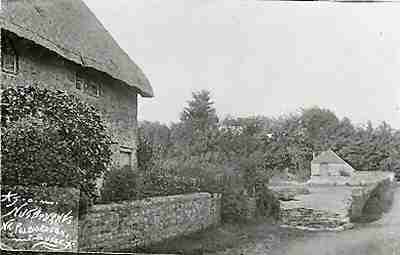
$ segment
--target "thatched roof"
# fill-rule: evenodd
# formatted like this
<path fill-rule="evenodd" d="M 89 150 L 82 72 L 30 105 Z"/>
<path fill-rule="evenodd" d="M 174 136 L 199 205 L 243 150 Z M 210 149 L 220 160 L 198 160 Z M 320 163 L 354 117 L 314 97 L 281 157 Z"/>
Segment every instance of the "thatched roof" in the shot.
<path fill-rule="evenodd" d="M 337 164 L 348 164 L 334 152 L 332 150 L 328 150 L 323 152 L 311 161 L 311 163 L 316 164 L 326 163 Z"/>
<path fill-rule="evenodd" d="M 153 91 L 148 80 L 140 69 L 119 46 L 112 37 L 86 5 L 80 0 L 2 0 L 2 13 L 0 17 L 0 26 L 5 29 L 34 42 L 53 51 L 67 59 L 83 66 L 90 67 L 102 72 L 106 73 L 115 79 L 119 80 L 138 90 L 141 95 L 145 97 L 153 97 Z"/>

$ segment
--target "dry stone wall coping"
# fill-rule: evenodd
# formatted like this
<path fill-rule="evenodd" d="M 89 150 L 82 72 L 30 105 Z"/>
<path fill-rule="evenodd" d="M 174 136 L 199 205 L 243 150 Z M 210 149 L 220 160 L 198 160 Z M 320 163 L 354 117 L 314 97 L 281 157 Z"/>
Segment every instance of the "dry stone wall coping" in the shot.
<path fill-rule="evenodd" d="M 146 198 L 141 200 L 131 201 L 123 201 L 119 203 L 104 204 L 100 204 L 96 205 L 89 210 L 93 213 L 104 211 L 119 211 L 128 207 L 132 208 L 140 208 L 145 206 L 152 205 L 171 203 L 181 203 L 187 201 L 195 201 L 205 199 L 218 199 L 222 196 L 216 193 L 212 194 L 203 192 L 201 193 L 197 193 L 177 195 L 157 197 Z"/>

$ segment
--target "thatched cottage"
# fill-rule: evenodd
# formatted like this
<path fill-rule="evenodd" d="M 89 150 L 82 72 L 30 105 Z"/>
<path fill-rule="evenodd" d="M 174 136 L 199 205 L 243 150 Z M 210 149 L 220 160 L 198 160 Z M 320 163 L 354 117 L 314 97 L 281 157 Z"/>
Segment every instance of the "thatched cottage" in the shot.
<path fill-rule="evenodd" d="M 137 101 L 138 95 L 145 97 L 153 97 L 153 91 L 148 80 L 141 70 L 118 45 L 87 6 L 80 0 L 2 0 L 0 20 L 1 34 L 1 84 L 2 88 L 19 84 L 26 84 L 63 90 L 76 95 L 97 107 L 106 121 L 117 143 L 113 149 L 113 161 L 121 165 L 136 165 L 137 115 Z"/>
<path fill-rule="evenodd" d="M 332 150 L 328 150 L 323 152 L 311 161 L 311 178 L 316 176 L 321 177 L 334 177 L 336 176 L 349 177 L 353 174 L 355 170 L 345 161 L 341 158 Z"/>

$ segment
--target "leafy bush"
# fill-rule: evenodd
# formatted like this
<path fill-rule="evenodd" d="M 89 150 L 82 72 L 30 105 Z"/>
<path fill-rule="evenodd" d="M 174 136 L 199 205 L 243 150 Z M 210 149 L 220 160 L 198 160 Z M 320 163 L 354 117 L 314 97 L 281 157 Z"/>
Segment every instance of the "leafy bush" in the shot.
<path fill-rule="evenodd" d="M 160 155 L 159 154 L 160 152 L 155 144 L 150 139 L 143 135 L 143 134 L 139 133 L 138 138 L 137 154 L 138 162 L 138 168 L 143 172 L 147 171 L 154 167 Z"/>
<path fill-rule="evenodd" d="M 245 220 L 248 213 L 247 201 L 248 197 L 245 193 L 243 189 L 236 189 L 228 185 L 225 189 L 222 194 L 221 203 L 221 217 L 223 222 L 240 222 Z"/>
<path fill-rule="evenodd" d="M 130 166 L 126 166 L 122 168 L 114 168 L 107 172 L 105 176 L 104 184 L 100 192 L 101 194 L 100 202 L 103 203 L 118 202 L 120 201 L 135 200 L 140 198 L 140 176 Z"/>
<path fill-rule="evenodd" d="M 274 192 L 269 189 L 265 186 L 263 186 L 263 187 L 256 191 L 256 192 L 257 215 L 262 217 L 266 216 L 270 216 L 275 219 L 279 219 L 280 213 L 280 203 L 279 199 L 274 193 Z"/>
<path fill-rule="evenodd" d="M 42 185 L 64 187 L 74 187 L 80 189 L 82 193 L 93 199 L 96 195 L 96 186 L 95 181 L 104 172 L 111 161 L 111 141 L 99 114 L 95 108 L 81 101 L 77 98 L 62 91 L 54 91 L 30 86 L 24 87 L 8 88 L 2 91 L 1 108 L 2 177 L 2 183 L 10 185 Z"/>
<path fill-rule="evenodd" d="M 149 171 L 142 173 L 142 184 L 141 197 L 147 197 L 162 196 L 182 194 L 192 193 L 200 191 L 199 184 L 196 178 L 191 178 L 183 176 L 177 175 L 167 169 L 159 168 L 154 168 Z"/>
<path fill-rule="evenodd" d="M 394 172 L 396 177 L 398 178 L 400 175 L 400 157 L 397 153 L 397 155 L 392 155 L 389 157 L 385 159 L 380 162 L 380 169 L 383 171 L 389 171 Z"/>

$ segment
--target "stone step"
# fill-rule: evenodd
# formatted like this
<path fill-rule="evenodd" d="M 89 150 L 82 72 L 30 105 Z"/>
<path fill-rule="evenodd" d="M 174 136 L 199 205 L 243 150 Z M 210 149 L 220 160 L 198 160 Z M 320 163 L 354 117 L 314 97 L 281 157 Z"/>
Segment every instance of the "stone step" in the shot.
<path fill-rule="evenodd" d="M 341 214 L 307 208 L 295 208 L 291 209 L 285 209 L 281 211 L 281 220 L 284 226 L 290 226 L 300 228 L 304 227 L 314 229 L 326 230 L 339 228 L 349 223 L 349 218 Z"/>

